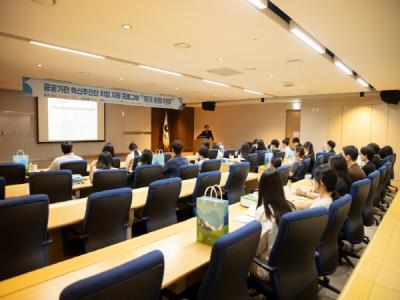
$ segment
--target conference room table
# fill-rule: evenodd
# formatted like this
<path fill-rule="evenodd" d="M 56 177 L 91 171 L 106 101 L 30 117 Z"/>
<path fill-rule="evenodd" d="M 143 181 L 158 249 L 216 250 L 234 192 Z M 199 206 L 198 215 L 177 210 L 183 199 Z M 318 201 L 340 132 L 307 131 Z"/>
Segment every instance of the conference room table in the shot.
<path fill-rule="evenodd" d="M 141 236 L 92 252 L 76 257 L 0 282 L 0 298 L 9 300 L 38 299 L 58 299 L 61 292 L 68 285 L 79 280 L 99 273 L 132 260 L 153 250 L 159 250 L 163 253 L 165 261 L 165 268 L 162 286 L 178 291 L 190 283 L 200 273 L 204 272 L 204 267 L 209 262 L 212 246 L 196 242 L 196 217 Z M 237 203 L 229 206 L 229 231 L 232 232 L 245 225 L 240 216 L 248 215 L 248 209 Z M 302 186 L 310 186 L 309 182 L 301 181 L 295 184 Z"/>
<path fill-rule="evenodd" d="M 398 192 L 383 218 L 375 234 L 366 248 L 346 284 L 339 297 L 339 300 L 346 300 L 355 299 L 359 300 L 374 299 L 378 300 L 389 299 L 400 299 L 400 274 L 399 265 L 400 243 L 400 195 Z"/>

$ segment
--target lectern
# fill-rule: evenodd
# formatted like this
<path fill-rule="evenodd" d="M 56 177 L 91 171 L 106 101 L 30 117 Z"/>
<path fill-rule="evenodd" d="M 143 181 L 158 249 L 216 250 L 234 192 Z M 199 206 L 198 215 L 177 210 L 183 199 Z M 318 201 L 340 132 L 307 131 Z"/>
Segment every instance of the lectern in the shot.
<path fill-rule="evenodd" d="M 199 137 L 194 140 L 193 147 L 193 154 L 197 154 L 196 153 L 204 142 L 209 142 L 210 146 L 210 148 L 212 147 L 213 143 L 212 139 L 204 138 Z"/>

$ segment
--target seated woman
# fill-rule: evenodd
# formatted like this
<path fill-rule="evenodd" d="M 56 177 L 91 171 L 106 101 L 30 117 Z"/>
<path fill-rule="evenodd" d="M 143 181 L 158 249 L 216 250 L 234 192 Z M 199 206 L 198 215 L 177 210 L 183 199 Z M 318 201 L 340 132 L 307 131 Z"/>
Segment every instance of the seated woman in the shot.
<path fill-rule="evenodd" d="M 295 175 L 297 170 L 299 169 L 302 163 L 305 154 L 304 149 L 301 145 L 297 145 L 295 148 L 295 159 L 296 159 L 291 168 L 289 172 L 289 177 L 291 177 Z"/>
<path fill-rule="evenodd" d="M 296 194 L 311 199 L 309 200 L 305 200 L 295 199 L 293 202 L 297 209 L 304 209 L 318 207 L 324 207 L 328 209 L 331 203 L 339 197 L 336 191 L 337 177 L 335 170 L 329 165 L 325 164 L 317 167 L 314 174 L 313 191 L 309 191 L 301 188 L 296 188 Z"/>
<path fill-rule="evenodd" d="M 140 150 L 139 152 L 138 147 L 135 143 L 131 143 L 129 146 L 129 150 L 131 151 L 127 156 L 125 163 L 126 168 L 128 172 L 132 172 L 133 167 L 133 163 L 135 158 L 136 157 L 140 155 Z"/>
<path fill-rule="evenodd" d="M 114 147 L 112 143 L 106 143 L 103 147 L 102 152 L 109 152 L 111 155 L 111 157 L 115 157 L 116 156 L 115 154 Z"/>
<path fill-rule="evenodd" d="M 151 165 L 152 163 L 153 158 L 153 154 L 151 150 L 146 149 L 145 148 L 140 156 L 140 159 L 137 165 Z M 129 174 L 128 175 L 128 185 L 131 187 L 134 181 L 135 168 L 138 166 L 134 166 L 131 168 L 133 168 L 132 172 Z"/>
<path fill-rule="evenodd" d="M 259 182 L 259 192 L 257 208 L 255 218 L 262 224 L 262 231 L 256 253 L 256 257 L 264 261 L 268 260 L 269 253 L 273 246 L 277 235 L 280 218 L 286 213 L 295 210 L 295 207 L 290 202 L 286 200 L 283 188 L 279 174 L 275 169 L 267 169 L 261 176 Z M 267 271 L 253 263 L 250 270 L 253 275 L 263 280 L 269 280 L 269 275 Z"/>
<path fill-rule="evenodd" d="M 337 177 L 337 182 L 335 190 L 339 195 L 340 196 L 344 196 L 344 195 L 349 193 L 350 191 L 351 183 L 352 183 L 348 170 L 347 163 L 344 157 L 340 154 L 332 156 L 331 156 L 329 160 L 330 166 L 336 171 Z"/>
<path fill-rule="evenodd" d="M 239 151 L 239 156 L 240 154 L 241 158 L 245 160 L 248 155 L 250 154 L 251 150 L 251 148 L 249 144 L 247 143 L 243 143 Z"/>
<path fill-rule="evenodd" d="M 314 168 L 315 162 L 315 155 L 313 145 L 311 142 L 307 141 L 308 142 L 305 142 L 303 146 L 305 151 L 305 158 L 310 158 L 310 164 L 309 169 L 305 172 L 308 173 L 312 173 L 312 172 Z"/>
<path fill-rule="evenodd" d="M 93 161 L 90 165 L 90 171 L 89 176 L 91 181 L 93 180 L 93 176 L 94 172 L 98 169 L 113 169 L 112 162 L 112 156 L 110 152 L 108 151 L 103 151 L 99 156 L 97 161 Z"/>

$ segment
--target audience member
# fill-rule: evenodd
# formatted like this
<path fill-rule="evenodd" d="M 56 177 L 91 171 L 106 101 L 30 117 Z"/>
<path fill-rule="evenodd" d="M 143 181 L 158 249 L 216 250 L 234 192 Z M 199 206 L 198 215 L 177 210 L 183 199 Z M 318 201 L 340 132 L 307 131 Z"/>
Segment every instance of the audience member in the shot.
<path fill-rule="evenodd" d="M 163 168 L 163 172 L 166 176 L 171 177 L 178 177 L 179 175 L 179 170 L 180 166 L 188 164 L 188 162 L 187 158 L 181 155 L 183 149 L 183 145 L 181 141 L 177 140 L 175 140 L 172 144 L 172 149 L 175 155 L 175 156 L 168 161 L 164 166 Z"/>
<path fill-rule="evenodd" d="M 59 170 L 60 168 L 60 164 L 64 162 L 75 160 L 83 160 L 83 158 L 74 154 L 72 151 L 73 150 L 73 146 L 72 142 L 68 141 L 66 141 L 61 144 L 61 149 L 63 153 L 63 155 L 56 158 L 53 161 L 48 168 L 50 170 Z"/>

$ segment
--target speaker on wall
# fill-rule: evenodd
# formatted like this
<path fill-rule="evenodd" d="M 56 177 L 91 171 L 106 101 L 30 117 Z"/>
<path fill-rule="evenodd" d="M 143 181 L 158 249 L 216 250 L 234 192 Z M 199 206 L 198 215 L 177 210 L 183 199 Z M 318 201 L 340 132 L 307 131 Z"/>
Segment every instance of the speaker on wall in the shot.
<path fill-rule="evenodd" d="M 213 101 L 209 101 L 207 102 L 202 102 L 202 109 L 205 110 L 210 111 L 214 111 L 215 109 L 216 103 Z"/>
<path fill-rule="evenodd" d="M 400 98 L 400 90 L 387 90 L 385 91 L 381 91 L 380 94 L 381 99 L 385 102 L 389 104 L 399 104 Z"/>

